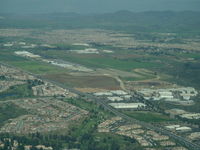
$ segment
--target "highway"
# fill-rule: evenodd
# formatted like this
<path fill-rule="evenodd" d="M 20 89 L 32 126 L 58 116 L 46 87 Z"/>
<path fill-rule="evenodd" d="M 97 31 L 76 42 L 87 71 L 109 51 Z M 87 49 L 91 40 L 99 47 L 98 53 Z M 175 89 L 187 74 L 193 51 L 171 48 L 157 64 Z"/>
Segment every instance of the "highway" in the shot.
<path fill-rule="evenodd" d="M 95 96 L 91 94 L 83 93 L 72 88 L 66 86 L 62 84 L 58 83 L 54 81 L 43 79 L 41 79 L 55 84 L 72 92 L 85 97 L 86 99 L 90 99 L 94 101 L 98 104 L 102 106 L 103 106 L 104 109 L 111 112 L 117 116 L 118 116 L 132 123 L 136 123 L 147 129 L 150 129 L 155 131 L 164 135 L 166 135 L 179 142 L 183 145 L 187 147 L 188 149 L 195 150 L 200 150 L 200 145 L 198 145 L 189 141 L 183 137 L 177 135 L 163 128 L 159 127 L 157 127 L 149 123 L 144 122 L 136 120 L 136 119 L 130 117 L 114 108 L 107 104 L 107 103 L 104 99 L 100 99 L 100 98 Z"/>
<path fill-rule="evenodd" d="M 183 137 L 177 135 L 163 128 L 154 126 L 152 124 L 136 120 L 136 119 L 130 117 L 107 104 L 107 103 L 104 99 L 100 99 L 100 98 L 95 96 L 91 94 L 83 93 L 74 89 L 70 87 L 68 87 L 60 83 L 50 80 L 44 78 L 40 76 L 38 76 L 15 67 L 2 63 L 0 63 L 1 64 L 5 66 L 11 67 L 22 71 L 32 75 L 39 79 L 43 80 L 47 82 L 51 82 L 51 83 L 61 87 L 65 89 L 70 91 L 71 92 L 81 96 L 81 97 L 85 97 L 86 99 L 90 99 L 96 102 L 96 104 L 97 104 L 101 105 L 104 109 L 110 112 L 111 112 L 117 116 L 118 116 L 130 122 L 135 123 L 136 123 L 147 129 L 150 129 L 162 134 L 166 135 L 179 142 L 183 145 L 187 147 L 188 149 L 193 150 L 200 150 L 200 145 L 198 145 L 189 141 Z"/>
<path fill-rule="evenodd" d="M 40 77 L 40 79 L 44 80 L 45 81 L 50 82 L 56 85 L 66 89 L 81 96 L 83 96 L 87 99 L 90 99 L 96 102 L 96 104 L 97 104 L 101 105 L 104 109 L 110 112 L 111 112 L 117 116 L 118 116 L 132 123 L 136 123 L 147 129 L 150 129 L 155 131 L 164 135 L 166 135 L 177 141 L 188 148 L 188 149 L 193 150 L 200 150 L 200 145 L 198 145 L 189 141 L 183 137 L 177 135 L 163 128 L 159 127 L 157 127 L 149 123 L 148 123 L 141 121 L 135 119 L 130 117 L 114 108 L 107 104 L 107 102 L 105 100 L 95 96 L 91 94 L 85 93 L 83 93 L 72 88 L 66 86 L 60 83 L 50 80 L 45 79 Z"/>

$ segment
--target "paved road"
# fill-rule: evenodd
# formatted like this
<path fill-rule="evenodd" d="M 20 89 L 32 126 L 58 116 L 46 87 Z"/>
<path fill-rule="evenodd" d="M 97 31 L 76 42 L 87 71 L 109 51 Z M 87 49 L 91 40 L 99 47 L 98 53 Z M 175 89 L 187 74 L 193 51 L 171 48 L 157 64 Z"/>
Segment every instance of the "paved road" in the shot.
<path fill-rule="evenodd" d="M 72 88 L 64 86 L 65 85 L 52 81 L 48 81 L 50 80 L 42 79 L 50 82 L 51 82 L 68 90 L 71 92 L 75 93 L 79 95 L 84 96 L 88 99 L 92 99 L 93 100 L 98 104 L 104 107 L 104 109 L 105 109 L 126 120 L 130 121 L 130 122 L 139 124 L 144 127 L 148 129 L 154 130 L 162 134 L 167 135 L 172 138 L 178 141 L 190 149 L 195 150 L 200 150 L 200 145 L 198 145 L 189 141 L 183 137 L 177 135 L 165 129 L 158 127 L 154 126 L 151 124 L 145 122 L 139 121 L 135 119 L 128 116 L 107 104 L 107 102 L 103 99 L 101 99 L 93 95 L 85 93 L 83 93 Z"/>
<path fill-rule="evenodd" d="M 45 81 L 50 82 L 56 84 L 56 85 L 66 89 L 69 90 L 69 91 L 85 97 L 85 98 L 93 100 L 98 104 L 104 107 L 104 109 L 105 109 L 120 117 L 121 117 L 126 120 L 130 121 L 130 122 L 139 124 L 145 128 L 149 129 L 154 130 L 162 134 L 167 135 L 172 138 L 178 141 L 182 144 L 190 149 L 195 150 L 200 150 L 200 145 L 198 145 L 189 141 L 183 137 L 177 135 L 165 129 L 158 127 L 152 125 L 152 124 L 136 120 L 136 119 L 130 117 L 114 108 L 107 104 L 107 103 L 104 99 L 100 99 L 100 98 L 95 96 L 91 94 L 83 93 L 72 88 L 66 86 L 62 84 L 58 83 L 54 81 L 44 79 L 42 80 L 47 80 Z"/>
<path fill-rule="evenodd" d="M 116 109 L 115 109 L 109 105 L 107 103 L 104 99 L 101 99 L 91 94 L 83 93 L 72 88 L 66 86 L 57 82 L 50 80 L 48 80 L 39 76 L 35 76 L 35 75 L 29 72 L 26 72 L 32 75 L 45 81 L 50 82 L 56 85 L 66 89 L 81 96 L 84 96 L 85 98 L 94 100 L 96 103 L 104 107 L 104 109 L 105 109 L 120 117 L 121 117 L 126 120 L 130 121 L 130 122 L 139 124 L 144 127 L 148 129 L 151 129 L 168 136 L 178 141 L 187 147 L 192 150 L 200 150 L 200 145 L 198 145 L 189 141 L 183 137 L 177 135 L 169 131 L 159 127 L 154 126 L 151 124 L 140 121 L 137 120 L 126 115 L 122 113 Z M 10 67 L 12 66 L 8 65 L 6 65 Z M 3 65 L 5 65 L 4 63 Z M 14 66 L 13 68 L 15 68 Z M 17 67 L 16 69 L 18 69 Z"/>

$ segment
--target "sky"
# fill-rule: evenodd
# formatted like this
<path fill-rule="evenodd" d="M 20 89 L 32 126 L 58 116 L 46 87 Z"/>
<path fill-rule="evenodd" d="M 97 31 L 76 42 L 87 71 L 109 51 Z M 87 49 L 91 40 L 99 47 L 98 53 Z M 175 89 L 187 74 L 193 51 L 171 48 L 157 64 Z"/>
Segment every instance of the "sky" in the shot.
<path fill-rule="evenodd" d="M 127 10 L 135 12 L 148 11 L 163 11 L 167 10 L 178 11 L 183 11 L 187 10 L 200 11 L 200 0 L 0 0 L 0 13 L 45 13 L 64 12 L 89 13 L 102 13 L 113 12 L 121 10 Z"/>

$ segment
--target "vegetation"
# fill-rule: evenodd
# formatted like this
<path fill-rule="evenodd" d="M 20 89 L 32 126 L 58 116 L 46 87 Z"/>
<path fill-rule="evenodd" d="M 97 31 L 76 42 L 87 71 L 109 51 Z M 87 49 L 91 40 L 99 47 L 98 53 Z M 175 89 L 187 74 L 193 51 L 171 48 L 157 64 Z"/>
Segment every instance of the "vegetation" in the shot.
<path fill-rule="evenodd" d="M 20 85 L 12 86 L 7 90 L 3 92 L 0 92 L 0 101 L 3 101 L 9 99 L 25 98 L 26 97 L 33 97 L 32 89 L 31 88 L 29 84 L 22 84 L 24 85 Z"/>
<path fill-rule="evenodd" d="M 111 134 L 112 133 L 105 133 L 103 134 L 97 133 L 94 135 L 86 135 L 82 137 L 80 137 L 81 139 L 80 143 L 73 137 L 70 135 L 60 135 L 54 134 L 42 135 L 38 133 L 34 133 L 36 134 L 32 134 L 25 136 L 21 136 L 5 134 L 1 134 L 0 136 L 0 140 L 5 142 L 6 144 L 5 148 L 0 148 L 0 150 L 6 150 L 10 149 L 8 147 L 12 144 L 14 140 L 16 140 L 21 144 L 18 146 L 18 150 L 24 150 L 23 146 L 26 145 L 32 145 L 34 146 L 42 144 L 46 146 L 52 146 L 54 149 L 59 150 L 63 149 L 63 147 L 66 148 L 71 148 L 71 149 L 75 148 L 79 148 L 82 150 L 100 150 L 104 149 L 109 150 L 131 150 L 142 149 L 135 141 L 135 140 L 125 137 Z M 5 141 L 5 137 L 7 140 L 8 136 L 11 140 L 11 142 Z M 30 150 L 35 150 L 34 147 Z"/>
<path fill-rule="evenodd" d="M 194 87 L 198 89 L 200 89 L 200 63 L 198 62 L 189 62 L 183 63 L 177 62 L 173 64 L 173 67 L 168 68 L 164 70 L 162 70 L 164 73 L 169 74 L 173 76 L 174 77 L 167 81 L 169 81 L 173 83 L 176 83 L 180 85 L 186 86 L 190 86 Z"/>
<path fill-rule="evenodd" d="M 0 54 L 0 62 L 9 64 L 10 65 L 14 66 L 21 69 L 32 73 L 39 74 L 53 73 L 58 72 L 65 72 L 67 71 L 63 69 L 55 66 L 35 60 L 31 60 L 27 58 L 22 57 L 14 55 L 14 51 L 1 51 Z"/>
<path fill-rule="evenodd" d="M 3 75 L 1 75 L 0 78 L 0 80 L 6 80 L 6 77 Z"/>
<path fill-rule="evenodd" d="M 31 60 L 27 61 L 13 62 L 10 63 L 10 64 L 15 66 L 26 71 L 37 74 L 45 74 L 50 73 L 61 72 L 65 72 L 65 70 L 51 65 L 50 64 L 46 64 L 38 61 L 29 61 Z"/>
<path fill-rule="evenodd" d="M 27 113 L 27 111 L 21 108 L 20 108 L 17 106 L 11 103 L 4 103 L 0 105 L 0 126 L 4 125 L 4 123 L 10 119 L 18 117 L 22 115 L 28 114 Z"/>
<path fill-rule="evenodd" d="M 168 121 L 173 121 L 175 120 L 171 119 L 167 116 L 159 113 L 149 112 L 141 112 L 129 111 L 125 111 L 123 112 L 129 116 L 141 121 L 153 123 L 156 123 Z"/>
<path fill-rule="evenodd" d="M 137 68 L 152 68 L 160 66 L 162 66 L 162 64 L 157 63 L 131 59 L 120 59 L 113 57 L 102 55 L 94 55 L 88 54 L 90 55 L 73 54 L 67 53 L 64 51 L 60 51 L 59 53 L 56 51 L 48 51 L 46 52 L 44 51 L 39 53 L 43 53 L 47 56 L 53 56 L 54 58 L 61 59 L 72 62 L 81 64 L 89 67 L 96 68 L 112 68 L 121 70 L 130 71 Z"/>
<path fill-rule="evenodd" d="M 59 44 L 55 44 L 53 45 L 57 48 L 54 49 L 59 50 L 82 50 L 88 47 L 80 45 L 78 45 L 63 44 L 61 44 L 63 43 Z"/>
<path fill-rule="evenodd" d="M 67 102 L 87 110 L 90 112 L 90 117 L 89 115 L 88 119 L 84 120 L 82 124 L 77 125 L 73 125 L 73 126 L 69 133 L 70 137 L 72 137 L 77 140 L 76 141 L 75 143 L 69 143 L 68 147 L 71 148 L 79 148 L 85 150 L 89 150 L 89 149 L 93 150 L 110 149 L 108 150 L 114 149 L 118 150 L 131 149 L 135 149 L 139 148 L 138 144 L 132 139 L 126 138 L 122 136 L 120 136 L 114 135 L 110 133 L 104 134 L 106 133 L 98 133 L 97 130 L 97 125 L 104 120 L 105 120 L 112 116 L 113 115 L 105 111 L 99 106 L 98 106 L 92 102 L 88 102 L 84 100 L 80 99 L 76 100 L 70 99 L 66 99 Z"/>

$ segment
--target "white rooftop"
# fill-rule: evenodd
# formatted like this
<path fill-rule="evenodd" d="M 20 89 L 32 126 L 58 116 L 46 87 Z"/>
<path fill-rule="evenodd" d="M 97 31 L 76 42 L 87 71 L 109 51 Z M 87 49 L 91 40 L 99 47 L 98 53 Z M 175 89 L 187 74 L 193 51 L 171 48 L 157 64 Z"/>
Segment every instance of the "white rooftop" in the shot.
<path fill-rule="evenodd" d="M 193 130 L 189 127 L 183 126 L 184 127 L 180 127 L 176 128 L 176 131 L 189 131 Z"/>
<path fill-rule="evenodd" d="M 108 100 L 113 101 L 123 101 L 123 98 L 115 96 L 116 97 L 108 97 L 107 96 Z"/>
<path fill-rule="evenodd" d="M 124 91 L 120 90 L 116 90 L 114 91 L 109 91 L 112 92 L 113 94 L 120 95 L 125 95 L 129 94 Z"/>
<path fill-rule="evenodd" d="M 96 96 L 110 96 L 114 95 L 110 92 L 98 92 L 93 94 Z"/>
<path fill-rule="evenodd" d="M 128 109 L 135 108 L 143 107 L 147 106 L 143 103 L 110 103 L 109 105 L 115 108 L 120 109 Z"/>

